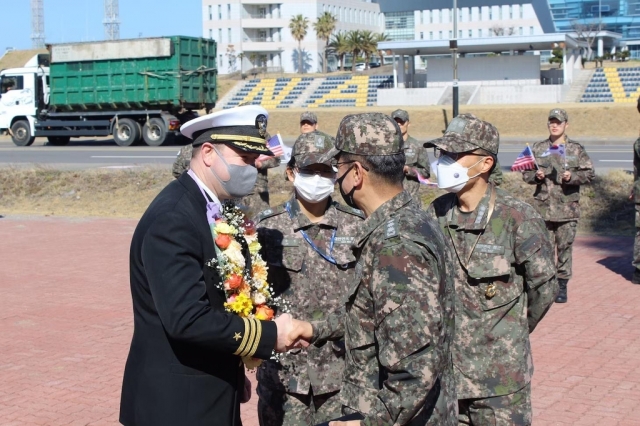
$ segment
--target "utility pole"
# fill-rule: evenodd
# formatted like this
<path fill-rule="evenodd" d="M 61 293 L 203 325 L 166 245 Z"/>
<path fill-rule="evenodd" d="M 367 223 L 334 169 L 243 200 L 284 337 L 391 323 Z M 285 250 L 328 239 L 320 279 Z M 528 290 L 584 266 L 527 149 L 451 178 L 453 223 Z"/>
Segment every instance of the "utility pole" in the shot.
<path fill-rule="evenodd" d="M 452 93 L 453 97 L 452 101 L 453 105 L 453 118 L 459 115 L 459 89 L 458 84 L 457 61 L 457 50 L 458 52 L 457 37 L 458 33 L 457 26 L 457 0 L 453 0 L 453 37 L 450 41 L 450 50 L 452 51 L 453 65 L 453 82 Z"/>
<path fill-rule="evenodd" d="M 120 37 L 120 32 L 119 9 L 118 0 L 104 0 L 105 12 L 105 16 L 103 21 L 105 32 L 105 40 L 118 40 Z"/>
<path fill-rule="evenodd" d="M 43 4 L 43 0 L 31 0 L 32 29 L 31 39 L 33 48 L 36 49 L 45 47 L 44 20 Z"/>

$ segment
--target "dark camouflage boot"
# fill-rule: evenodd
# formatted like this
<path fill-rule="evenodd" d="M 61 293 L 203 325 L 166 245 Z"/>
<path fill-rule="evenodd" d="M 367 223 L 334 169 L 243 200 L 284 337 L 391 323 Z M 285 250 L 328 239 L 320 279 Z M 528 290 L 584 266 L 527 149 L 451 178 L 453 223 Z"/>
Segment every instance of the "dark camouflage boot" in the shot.
<path fill-rule="evenodd" d="M 568 299 L 567 296 L 567 289 L 568 279 L 564 279 L 558 278 L 558 282 L 559 290 L 555 300 L 556 303 L 566 303 Z"/>
<path fill-rule="evenodd" d="M 633 284 L 640 284 L 640 269 L 634 269 L 632 280 L 631 280 Z"/>

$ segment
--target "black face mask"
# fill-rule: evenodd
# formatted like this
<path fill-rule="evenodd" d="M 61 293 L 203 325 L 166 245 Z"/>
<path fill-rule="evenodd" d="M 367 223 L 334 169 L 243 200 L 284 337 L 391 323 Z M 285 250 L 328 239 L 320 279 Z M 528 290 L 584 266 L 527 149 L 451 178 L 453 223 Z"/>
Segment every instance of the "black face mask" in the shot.
<path fill-rule="evenodd" d="M 348 194 L 343 190 L 342 185 L 343 182 L 348 173 L 354 166 L 353 165 L 339 178 L 335 180 L 338 184 L 341 195 L 344 201 L 348 206 L 353 208 L 358 209 L 358 207 L 355 203 L 353 197 L 355 190 L 355 185 L 352 189 Z"/>

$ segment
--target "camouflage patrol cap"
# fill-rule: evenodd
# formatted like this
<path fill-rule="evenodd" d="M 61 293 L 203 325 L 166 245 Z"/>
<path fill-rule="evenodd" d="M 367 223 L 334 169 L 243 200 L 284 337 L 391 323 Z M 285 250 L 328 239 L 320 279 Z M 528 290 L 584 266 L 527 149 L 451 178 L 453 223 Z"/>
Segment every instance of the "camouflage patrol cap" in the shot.
<path fill-rule="evenodd" d="M 559 120 L 560 122 L 564 122 L 568 121 L 568 116 L 567 112 L 563 109 L 552 109 L 549 113 L 548 119 L 549 118 L 550 119 L 554 118 Z"/>
<path fill-rule="evenodd" d="M 403 152 L 404 143 L 399 126 L 391 117 L 381 113 L 363 113 L 359 114 L 348 115 L 341 120 L 335 142 L 335 147 L 324 156 L 323 160 L 333 158 L 342 152 L 365 156 L 382 155 L 391 155 Z"/>
<path fill-rule="evenodd" d="M 312 122 L 310 123 L 316 124 L 318 121 L 316 114 L 312 112 L 306 111 L 301 114 L 300 118 L 300 122 L 307 121 Z"/>
<path fill-rule="evenodd" d="M 393 111 L 391 115 L 392 118 L 395 119 L 397 118 L 404 122 L 410 121 L 409 120 L 409 116 L 408 111 L 400 109 L 396 109 L 398 110 Z"/>
<path fill-rule="evenodd" d="M 497 156 L 499 145 L 499 133 L 495 126 L 485 121 L 481 120 L 473 114 L 466 113 L 459 115 L 452 120 L 442 137 L 438 139 L 430 141 L 424 144 L 425 147 L 434 146 L 445 151 L 454 153 L 469 152 L 480 148 Z"/>
<path fill-rule="evenodd" d="M 321 157 L 333 148 L 335 141 L 333 137 L 316 131 L 313 131 L 308 133 L 302 134 L 298 137 L 294 144 L 291 155 L 295 165 L 298 167 L 303 168 L 313 164 L 325 164 L 331 167 L 331 160 L 321 161 Z"/>

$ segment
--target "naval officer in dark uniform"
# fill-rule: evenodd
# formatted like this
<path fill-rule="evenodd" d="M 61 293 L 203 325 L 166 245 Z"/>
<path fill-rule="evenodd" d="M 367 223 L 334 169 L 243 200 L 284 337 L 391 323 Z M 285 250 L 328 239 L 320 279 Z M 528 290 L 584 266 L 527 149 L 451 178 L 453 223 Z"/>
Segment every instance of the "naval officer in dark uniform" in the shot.
<path fill-rule="evenodd" d="M 259 154 L 274 155 L 267 149 L 265 140 L 268 112 L 259 106 L 248 106 L 211 114 L 191 121 L 183 126 L 182 133 L 193 140 L 194 151 L 189 170 L 163 189 L 144 213 L 133 235 L 130 252 L 130 279 L 134 318 L 134 332 L 124 374 L 119 421 L 126 426 L 141 425 L 241 425 L 239 403 L 248 399 L 242 357 L 249 356 L 268 360 L 274 349 L 283 350 L 291 322 L 287 313 L 271 322 L 243 318 L 224 311 L 225 293 L 216 287 L 220 280 L 216 268 L 207 265 L 216 255 L 207 212 L 221 208 L 220 200 L 242 197 L 252 190 L 257 172 L 253 165 Z"/>

